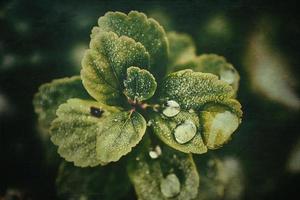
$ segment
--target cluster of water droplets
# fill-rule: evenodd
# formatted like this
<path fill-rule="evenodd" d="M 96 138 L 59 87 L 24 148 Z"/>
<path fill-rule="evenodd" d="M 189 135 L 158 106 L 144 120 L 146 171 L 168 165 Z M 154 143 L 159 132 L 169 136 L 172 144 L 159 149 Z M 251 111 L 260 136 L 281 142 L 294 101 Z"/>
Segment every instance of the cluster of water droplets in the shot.
<path fill-rule="evenodd" d="M 226 110 L 215 112 L 208 111 L 200 112 L 201 123 L 204 125 L 203 134 L 200 138 L 204 137 L 204 141 L 205 145 L 210 149 L 214 149 L 220 147 L 229 140 L 232 134 L 237 128 L 240 122 L 238 116 L 230 111 Z M 182 111 L 179 103 L 173 100 L 168 100 L 163 107 L 162 114 L 166 117 L 171 119 L 172 118 L 177 121 L 177 125 L 173 128 L 172 133 L 175 141 L 180 144 L 185 144 L 191 141 L 199 132 L 194 120 L 188 119 L 179 120 L 175 117 Z M 195 112 L 192 108 L 187 111 L 192 114 Z"/>
<path fill-rule="evenodd" d="M 181 144 L 187 143 L 188 142 L 193 139 L 197 132 L 197 128 L 193 121 L 189 120 L 185 120 L 185 121 L 177 125 L 177 127 L 175 128 L 173 133 L 176 141 Z M 162 112 L 166 117 L 174 117 L 178 114 L 179 114 L 181 110 L 180 106 L 177 102 L 173 100 L 169 100 L 164 104 L 164 108 Z M 192 113 L 195 111 L 191 109 L 190 108 L 189 112 Z"/>
<path fill-rule="evenodd" d="M 150 158 L 155 159 L 157 159 L 160 155 L 161 157 L 162 151 L 159 145 L 157 145 L 154 149 L 150 150 L 149 153 Z"/>

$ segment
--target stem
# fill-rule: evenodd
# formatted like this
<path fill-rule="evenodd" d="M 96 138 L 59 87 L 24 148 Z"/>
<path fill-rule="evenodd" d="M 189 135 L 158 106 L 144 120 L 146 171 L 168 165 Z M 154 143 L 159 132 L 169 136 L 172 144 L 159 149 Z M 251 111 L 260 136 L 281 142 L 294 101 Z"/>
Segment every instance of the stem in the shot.
<path fill-rule="evenodd" d="M 146 109 L 151 108 L 152 108 L 153 111 L 158 112 L 160 107 L 160 105 L 158 104 L 151 104 L 140 102 L 135 99 L 135 100 L 128 99 L 128 103 L 132 106 L 132 109 L 136 110 L 134 109 L 139 108 L 145 111 Z"/>

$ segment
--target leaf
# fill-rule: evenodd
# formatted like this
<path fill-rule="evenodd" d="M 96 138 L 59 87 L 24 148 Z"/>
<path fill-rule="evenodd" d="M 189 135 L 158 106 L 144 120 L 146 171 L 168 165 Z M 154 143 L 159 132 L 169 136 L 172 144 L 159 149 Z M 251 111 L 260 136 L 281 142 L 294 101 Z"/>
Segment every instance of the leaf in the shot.
<path fill-rule="evenodd" d="M 134 111 L 123 112 L 115 113 L 105 118 L 101 123 L 98 134 L 97 139 L 97 145 L 96 149 L 97 153 L 97 158 L 104 162 L 108 162 L 117 161 L 124 155 L 125 155 L 131 151 L 133 147 L 137 145 L 142 138 L 146 130 L 146 122 L 142 115 Z"/>
<path fill-rule="evenodd" d="M 152 123 L 153 131 L 160 139 L 170 146 L 183 152 L 190 153 L 205 153 L 209 149 L 214 149 L 223 146 L 230 138 L 232 134 L 238 127 L 241 121 L 242 112 L 240 103 L 232 98 L 233 94 L 233 89 L 225 81 L 219 80 L 215 75 L 187 70 L 183 70 L 171 74 L 164 80 L 160 91 L 159 96 L 161 102 L 175 102 L 180 106 L 176 110 L 176 115 L 166 115 L 165 110 L 170 108 L 164 108 L 162 114 L 158 113 L 154 114 Z M 203 141 L 201 136 L 203 136 Z"/>
<path fill-rule="evenodd" d="M 192 110 L 188 112 L 184 111 L 179 112 L 176 116 L 169 117 L 164 114 L 156 113 L 152 113 L 150 123 L 154 133 L 165 143 L 173 148 L 186 153 L 195 153 L 199 154 L 206 153 L 208 149 L 215 149 L 220 147 L 229 141 L 232 135 L 241 122 L 242 113 L 241 106 L 237 100 L 233 99 L 230 99 L 220 103 L 211 102 L 204 105 L 200 111 L 196 112 Z M 195 127 L 195 131 L 188 125 L 192 123 Z"/>
<path fill-rule="evenodd" d="M 124 80 L 125 89 L 124 94 L 132 100 L 142 101 L 146 100 L 150 98 L 154 95 L 157 85 L 155 79 L 151 73 L 146 70 L 143 70 L 137 67 L 131 67 L 127 69 L 127 77 L 125 81 Z"/>
<path fill-rule="evenodd" d="M 236 93 L 238 89 L 240 77 L 239 74 L 232 64 L 228 63 L 224 57 L 216 55 L 217 54 L 203 54 L 203 55 L 196 57 L 192 60 L 184 64 L 180 68 L 184 67 L 185 68 L 190 68 L 198 72 L 211 73 L 216 75 L 220 78 L 219 79 L 224 81 L 231 85 Z"/>
<path fill-rule="evenodd" d="M 93 37 L 90 44 L 90 49 L 86 51 L 82 63 L 81 77 L 83 81 L 84 86 L 92 97 L 93 97 L 98 101 L 102 102 L 108 105 L 120 105 L 122 102 L 123 81 L 126 76 L 126 69 L 131 66 L 138 66 L 142 68 L 149 68 L 149 55 L 143 46 L 132 39 L 125 36 L 120 37 L 111 32 L 101 32 Z"/>
<path fill-rule="evenodd" d="M 242 112 L 240 109 L 241 107 L 238 101 L 232 100 L 226 104 L 228 105 L 222 104 L 213 104 L 211 103 L 204 106 L 203 111 L 201 111 L 199 115 L 200 117 L 200 123 L 202 126 L 205 144 L 209 149 L 215 149 L 220 147 L 227 143 L 231 137 L 233 133 L 238 127 L 241 122 L 241 118 Z"/>
<path fill-rule="evenodd" d="M 241 104 L 235 99 L 227 99 L 222 102 L 218 103 L 211 102 L 207 103 L 203 106 L 202 110 L 213 111 L 213 112 L 217 112 L 223 109 L 227 110 L 235 114 L 239 118 L 241 118 L 243 114 L 242 110 L 241 109 Z"/>
<path fill-rule="evenodd" d="M 182 111 L 174 117 L 165 117 L 164 115 L 157 113 L 153 113 L 151 116 L 151 126 L 154 133 L 164 142 L 171 147 L 180 151 L 187 153 L 194 153 L 201 154 L 207 152 L 207 148 L 204 143 L 201 134 L 201 129 L 199 119 L 196 113 L 191 113 Z M 192 122 L 196 127 L 196 131 L 194 136 L 190 140 L 183 144 L 178 142 L 174 133 L 176 128 L 182 124 L 184 124 L 187 120 Z"/>
<path fill-rule="evenodd" d="M 74 162 L 74 165 L 82 167 L 101 165 L 105 164 L 106 162 L 99 159 L 96 154 L 96 142 L 100 127 L 100 122 L 106 117 L 120 110 L 115 107 L 111 107 L 98 102 L 78 99 L 71 99 L 66 102 L 58 107 L 57 114 L 57 118 L 52 122 L 50 132 L 51 130 L 51 139 L 54 144 L 58 146 L 58 153 L 64 158 L 68 161 Z"/>
<path fill-rule="evenodd" d="M 174 100 L 179 104 L 181 108 L 189 110 L 189 109 L 193 109 L 198 110 L 205 104 L 209 102 L 213 102 L 217 103 L 225 101 L 233 97 L 234 93 L 232 87 L 222 80 L 218 80 L 217 76 L 208 73 L 194 72 L 191 70 L 180 70 L 182 71 L 175 72 L 167 76 L 163 81 L 159 90 L 159 100 L 162 102 L 166 102 L 169 100 Z"/>
<path fill-rule="evenodd" d="M 179 68 L 176 66 L 180 66 L 186 63 L 196 57 L 196 48 L 194 42 L 190 36 L 186 34 L 182 34 L 174 32 L 169 32 L 167 35 L 169 42 L 169 57 L 168 70 L 169 72 L 176 71 L 180 69 L 185 69 L 183 68 Z M 187 68 L 189 67 L 184 67 Z"/>
<path fill-rule="evenodd" d="M 118 165 L 110 165 L 98 167 L 88 168 L 80 168 L 66 162 L 62 162 L 59 168 L 56 183 L 58 194 L 62 199 L 77 200 L 112 200 L 123 199 L 128 192 L 131 187 L 131 184 L 127 175 L 126 170 L 122 164 L 118 162 Z"/>
<path fill-rule="evenodd" d="M 38 114 L 39 122 L 43 129 L 48 130 L 50 127 L 51 123 L 56 117 L 56 111 L 60 104 L 65 103 L 68 99 L 73 98 L 79 98 L 88 99 L 89 97 L 88 93 L 87 93 L 82 84 L 81 80 L 79 76 L 72 76 L 74 77 L 57 79 L 49 83 L 44 84 L 39 87 L 39 91 L 35 95 L 33 101 L 34 108 L 36 113 Z"/>
<path fill-rule="evenodd" d="M 191 154 L 185 154 L 171 149 L 165 146 L 162 150 L 162 156 L 157 159 L 151 159 L 146 153 L 148 152 L 143 152 L 138 156 L 138 160 L 134 162 L 130 162 L 128 169 L 129 176 L 134 186 L 138 199 L 143 200 L 153 200 L 151 199 L 162 200 L 172 199 L 177 200 L 188 200 L 193 199 L 197 196 L 199 183 L 199 176 L 196 167 L 192 158 Z"/>
<path fill-rule="evenodd" d="M 94 38 L 100 32 L 106 31 L 107 32 L 111 31 L 115 33 L 119 36 L 125 36 L 129 37 L 142 44 L 150 54 L 150 72 L 154 74 L 157 78 L 162 77 L 165 75 L 168 56 L 168 41 L 164 29 L 160 26 L 158 22 L 151 18 L 147 18 L 145 14 L 135 11 L 131 11 L 128 15 L 120 12 L 107 12 L 104 16 L 99 18 L 98 23 L 98 27 L 94 27 L 92 31 L 91 37 Z M 134 66 L 141 66 L 139 65 L 131 65 Z"/>

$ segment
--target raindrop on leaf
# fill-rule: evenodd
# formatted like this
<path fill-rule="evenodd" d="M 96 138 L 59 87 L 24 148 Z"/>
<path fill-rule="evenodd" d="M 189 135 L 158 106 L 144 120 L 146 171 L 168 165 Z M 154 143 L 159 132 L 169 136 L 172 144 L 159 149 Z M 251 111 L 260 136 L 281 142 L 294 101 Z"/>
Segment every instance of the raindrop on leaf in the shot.
<path fill-rule="evenodd" d="M 229 84 L 233 84 L 236 78 L 236 75 L 234 69 L 222 69 L 220 72 L 220 79 L 223 80 Z"/>
<path fill-rule="evenodd" d="M 180 111 L 180 106 L 177 102 L 173 100 L 170 100 L 166 102 L 165 105 L 165 109 L 163 110 L 163 114 L 168 117 L 173 117 L 177 115 Z"/>
<path fill-rule="evenodd" d="M 186 120 L 181 124 L 176 127 L 174 131 L 174 135 L 177 142 L 181 144 L 187 143 L 188 142 L 193 139 L 196 134 L 197 130 L 197 128 L 193 122 L 189 120 Z"/>
<path fill-rule="evenodd" d="M 149 156 L 153 159 L 155 159 L 159 157 L 162 153 L 160 146 L 157 145 L 153 150 L 149 151 Z"/>

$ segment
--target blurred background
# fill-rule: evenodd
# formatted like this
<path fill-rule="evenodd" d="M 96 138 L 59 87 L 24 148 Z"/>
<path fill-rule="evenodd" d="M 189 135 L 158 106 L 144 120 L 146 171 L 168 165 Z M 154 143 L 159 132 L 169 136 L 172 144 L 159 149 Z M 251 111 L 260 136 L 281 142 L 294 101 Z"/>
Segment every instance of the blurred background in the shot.
<path fill-rule="evenodd" d="M 56 180 L 60 158 L 49 149 L 47 136 L 41 134 L 37 127 L 37 118 L 33 111 L 32 98 L 40 85 L 53 79 L 79 74 L 81 60 L 84 50 L 88 47 L 90 31 L 97 23 L 97 19 L 108 11 L 120 11 L 128 13 L 131 9 L 144 12 L 158 21 L 164 26 L 166 31 L 174 31 L 190 34 L 197 46 L 197 53 L 215 53 L 223 56 L 238 69 L 241 77 L 238 99 L 243 106 L 244 115 L 242 124 L 229 144 L 213 153 L 221 158 L 224 173 L 227 185 L 224 190 L 230 195 L 230 188 L 234 188 L 235 196 L 228 195 L 218 199 L 282 199 L 294 194 L 299 194 L 300 176 L 299 70 L 300 54 L 300 13 L 295 1 L 286 0 L 279 3 L 263 0 L 246 1 L 236 0 L 201 0 L 197 1 L 167 0 L 161 1 L 139 0 L 135 1 L 99 0 L 86 1 L 56 0 L 8 0 L 0 2 L 0 200 L 41 199 L 45 200 L 64 199 L 89 199 L 82 197 L 59 197 L 56 185 L 59 181 Z M 129 187 L 128 192 L 118 199 L 135 199 L 134 190 Z M 200 172 L 204 184 L 207 179 L 204 171 Z M 196 161 L 201 164 L 201 159 Z"/>

